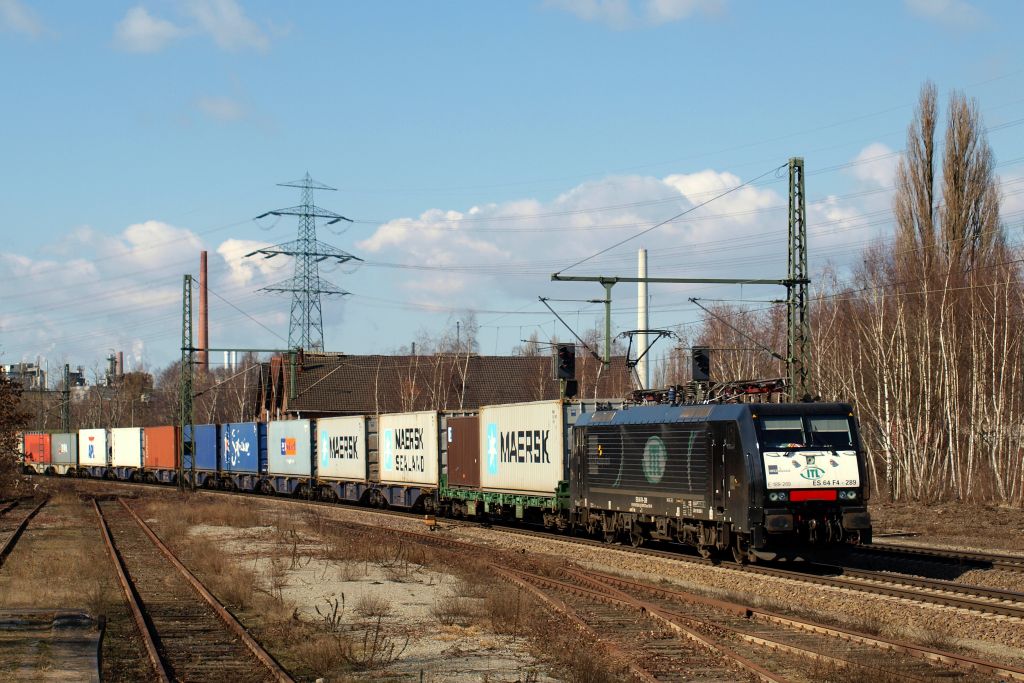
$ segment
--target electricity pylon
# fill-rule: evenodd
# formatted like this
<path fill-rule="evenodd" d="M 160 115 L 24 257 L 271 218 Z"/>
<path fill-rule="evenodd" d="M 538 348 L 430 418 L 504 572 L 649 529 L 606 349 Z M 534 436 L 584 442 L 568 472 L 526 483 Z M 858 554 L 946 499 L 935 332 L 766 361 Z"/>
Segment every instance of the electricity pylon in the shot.
<path fill-rule="evenodd" d="M 307 172 L 303 179 L 278 185 L 284 187 L 294 187 L 302 189 L 302 203 L 297 206 L 270 211 L 256 217 L 293 215 L 299 218 L 297 239 L 248 253 L 246 257 L 262 254 L 266 258 L 282 255 L 294 257 L 294 275 L 290 279 L 264 287 L 260 291 L 292 294 L 288 341 L 289 348 L 324 349 L 321 295 L 343 296 L 350 293 L 319 277 L 319 263 L 330 260 L 338 264 L 362 259 L 318 240 L 316 234 L 316 218 L 328 219 L 325 224 L 330 225 L 342 221 L 353 222 L 348 218 L 314 205 L 313 190 L 332 191 L 336 189 L 313 180 Z"/>

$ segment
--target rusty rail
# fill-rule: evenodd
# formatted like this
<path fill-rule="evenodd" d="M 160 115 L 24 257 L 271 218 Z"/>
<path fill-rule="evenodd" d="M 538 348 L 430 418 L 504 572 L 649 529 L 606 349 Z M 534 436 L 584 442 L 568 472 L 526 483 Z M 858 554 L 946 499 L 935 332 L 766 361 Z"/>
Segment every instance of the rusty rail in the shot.
<path fill-rule="evenodd" d="M 13 549 L 30 522 L 48 501 L 48 498 L 43 500 L 37 505 L 27 514 L 0 548 L 0 567 L 4 562 Z M 18 503 L 13 503 L 8 509 L 12 508 Z"/>
<path fill-rule="evenodd" d="M 118 498 L 118 502 L 124 507 L 162 554 L 170 561 L 196 592 L 214 611 L 230 630 L 234 632 L 252 653 L 269 671 L 275 680 L 285 683 L 294 683 L 293 679 L 277 662 L 248 632 L 245 628 L 190 571 L 181 563 L 175 555 L 159 538 L 145 522 L 141 519 L 124 499 Z"/>
<path fill-rule="evenodd" d="M 105 518 L 96 500 L 92 500 L 97 515 L 100 529 L 105 545 L 114 565 L 118 578 L 119 583 L 124 593 L 126 600 L 143 642 L 149 659 L 158 680 L 162 683 L 169 683 L 170 679 L 159 655 L 152 632 L 145 619 L 135 591 L 127 575 L 127 570 L 121 557 L 115 547 Z"/>

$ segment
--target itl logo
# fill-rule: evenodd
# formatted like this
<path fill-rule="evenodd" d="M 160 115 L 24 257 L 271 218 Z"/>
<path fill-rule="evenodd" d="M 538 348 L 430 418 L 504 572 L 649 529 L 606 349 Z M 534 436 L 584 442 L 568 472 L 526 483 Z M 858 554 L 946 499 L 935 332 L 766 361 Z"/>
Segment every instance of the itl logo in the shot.
<path fill-rule="evenodd" d="M 803 478 L 810 480 L 817 480 L 821 478 L 824 474 L 824 470 L 822 468 L 815 466 L 810 466 L 803 471 L 800 475 Z"/>

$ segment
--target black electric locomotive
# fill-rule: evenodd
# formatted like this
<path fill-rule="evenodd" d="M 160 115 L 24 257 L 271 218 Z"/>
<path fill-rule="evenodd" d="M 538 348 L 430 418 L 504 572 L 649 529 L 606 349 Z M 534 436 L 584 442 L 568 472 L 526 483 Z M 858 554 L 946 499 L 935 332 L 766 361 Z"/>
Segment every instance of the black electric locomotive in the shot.
<path fill-rule="evenodd" d="M 694 545 L 703 556 L 731 552 L 737 561 L 797 556 L 811 545 L 871 542 L 871 520 L 865 506 L 869 491 L 865 459 L 851 405 L 839 403 L 642 405 L 581 415 L 574 429 L 570 474 L 573 523 L 607 539 L 625 539 L 637 545 L 651 538 Z"/>

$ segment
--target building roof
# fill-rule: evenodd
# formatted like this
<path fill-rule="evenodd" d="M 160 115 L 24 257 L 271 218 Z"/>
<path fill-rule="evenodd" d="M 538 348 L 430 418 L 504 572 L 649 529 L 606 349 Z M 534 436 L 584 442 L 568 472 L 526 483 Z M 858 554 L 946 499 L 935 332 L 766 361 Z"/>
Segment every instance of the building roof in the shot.
<path fill-rule="evenodd" d="M 473 354 L 446 354 L 423 356 L 312 354 L 306 353 L 294 363 L 294 387 L 292 381 L 292 364 L 287 357 L 277 357 L 264 366 L 260 401 L 269 418 L 288 413 L 309 417 L 354 414 L 370 414 L 434 409 L 445 410 L 474 410 L 486 405 L 553 399 L 559 398 L 559 382 L 553 378 L 552 359 L 548 356 L 481 356 Z M 614 357 L 609 368 L 591 357 L 578 356 L 576 367 L 580 398 L 621 398 L 634 388 L 623 357 Z"/>

